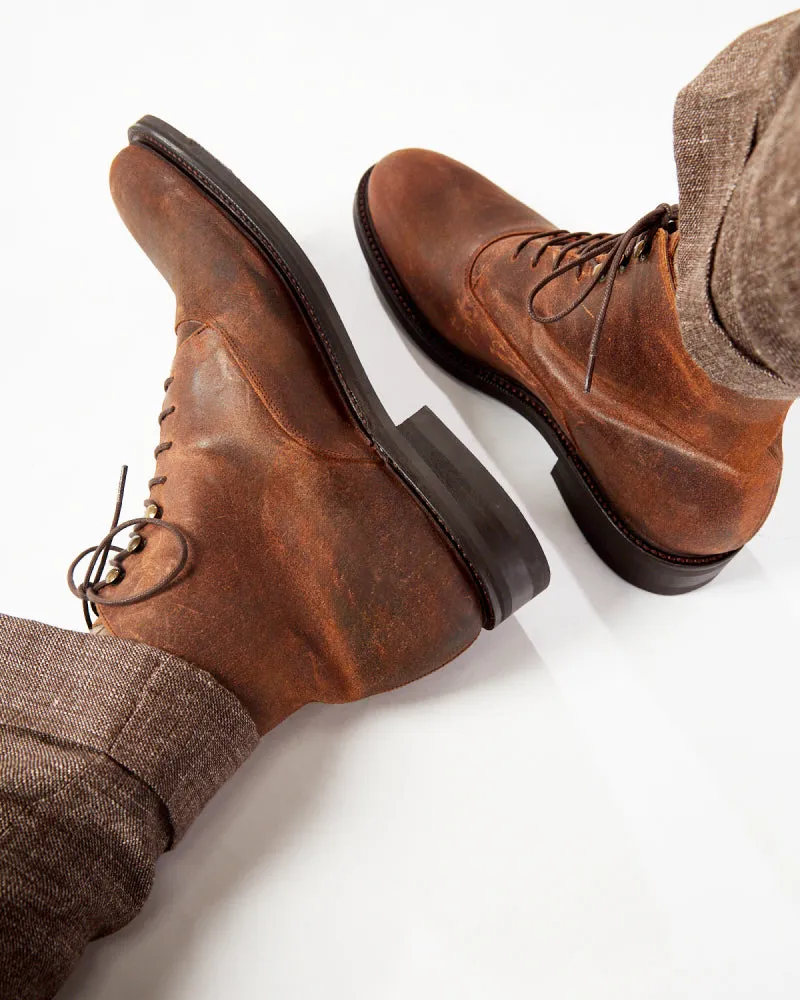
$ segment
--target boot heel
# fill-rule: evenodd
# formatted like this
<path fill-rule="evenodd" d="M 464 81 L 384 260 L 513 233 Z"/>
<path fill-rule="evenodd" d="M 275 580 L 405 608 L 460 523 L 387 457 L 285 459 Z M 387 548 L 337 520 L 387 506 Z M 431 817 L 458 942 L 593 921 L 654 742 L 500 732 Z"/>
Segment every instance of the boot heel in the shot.
<path fill-rule="evenodd" d="M 629 532 L 606 508 L 600 498 L 595 494 L 572 462 L 562 458 L 554 466 L 551 474 L 572 516 L 588 541 L 610 568 L 628 582 L 647 591 L 664 595 L 675 595 L 692 591 L 712 581 L 736 555 L 736 551 L 715 557 L 691 557 L 671 556 L 648 547 Z"/>
<path fill-rule="evenodd" d="M 424 407 L 397 427 L 409 447 L 409 475 L 417 492 L 423 495 L 431 509 L 435 511 L 480 585 L 484 600 L 484 624 L 487 629 L 494 627 L 547 587 L 550 579 L 549 566 L 538 540 L 519 509 L 489 472 L 429 408 Z"/>

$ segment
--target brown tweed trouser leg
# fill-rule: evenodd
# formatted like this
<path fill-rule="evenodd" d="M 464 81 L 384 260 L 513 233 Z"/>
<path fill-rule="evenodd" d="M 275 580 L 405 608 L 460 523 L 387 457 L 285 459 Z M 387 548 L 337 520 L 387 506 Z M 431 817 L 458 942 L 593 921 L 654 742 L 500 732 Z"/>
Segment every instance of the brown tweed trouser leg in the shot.
<path fill-rule="evenodd" d="M 800 395 L 800 37 L 799 10 L 744 34 L 713 60 L 705 70 L 680 93 L 675 106 L 674 139 L 680 196 L 680 242 L 677 255 L 678 305 L 683 336 L 688 350 L 713 379 L 750 396 L 791 399 Z"/>
<path fill-rule="evenodd" d="M 252 751 L 258 741 L 255 726 L 237 699 L 208 674 L 156 649 L 112 638 L 78 634 L 0 615 L 0 1000 L 40 1000 L 54 996 L 89 941 L 120 928 L 138 912 L 151 887 L 157 856 L 174 845 L 206 802 Z M 680 244 L 678 254 L 678 304 L 686 347 L 713 378 L 749 395 L 790 398 L 800 395 L 800 200 L 796 176 L 800 157 L 800 12 L 742 35 L 678 96 L 675 112 L 675 149 L 680 189 Z"/>
<path fill-rule="evenodd" d="M 74 633 L 0 615 L 0 1000 L 40 1000 L 54 996 L 90 940 L 121 928 L 138 912 L 150 890 L 157 856 L 174 845 L 206 802 L 247 757 L 258 742 L 254 723 L 236 698 L 207 673 L 156 649 L 114 638 Z"/>

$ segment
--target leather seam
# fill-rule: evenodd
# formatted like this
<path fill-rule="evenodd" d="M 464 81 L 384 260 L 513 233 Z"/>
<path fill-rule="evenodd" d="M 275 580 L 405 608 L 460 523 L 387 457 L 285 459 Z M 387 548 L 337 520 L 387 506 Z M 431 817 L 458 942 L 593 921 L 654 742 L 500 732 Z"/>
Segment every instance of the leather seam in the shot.
<path fill-rule="evenodd" d="M 176 354 L 183 348 L 185 344 L 192 340 L 196 336 L 205 332 L 210 328 L 207 323 L 203 323 L 200 327 L 193 331 L 179 343 L 176 349 Z M 191 320 L 186 321 L 182 321 L 181 325 L 185 322 L 191 322 Z M 194 322 L 200 322 L 199 320 Z M 177 334 L 177 328 L 176 330 L 176 336 Z"/>
<path fill-rule="evenodd" d="M 489 321 L 494 329 L 531 377 L 538 382 L 538 377 L 531 366 L 508 337 L 498 326 L 487 310 L 475 287 L 475 271 L 480 257 L 491 247 L 503 240 L 519 236 L 525 236 L 531 233 L 530 229 L 512 231 L 495 237 L 488 241 L 477 250 L 465 273 L 465 287 L 467 291 Z"/>
<path fill-rule="evenodd" d="M 206 323 L 203 327 L 189 335 L 178 347 L 178 352 L 194 338 L 203 333 L 213 333 L 219 337 L 239 370 L 241 376 L 255 394 L 274 423 L 293 443 L 315 455 L 332 460 L 355 464 L 378 465 L 381 460 L 377 457 L 356 457 L 316 446 L 277 411 L 269 402 L 269 396 L 249 363 L 236 349 L 232 339 L 221 324 Z"/>

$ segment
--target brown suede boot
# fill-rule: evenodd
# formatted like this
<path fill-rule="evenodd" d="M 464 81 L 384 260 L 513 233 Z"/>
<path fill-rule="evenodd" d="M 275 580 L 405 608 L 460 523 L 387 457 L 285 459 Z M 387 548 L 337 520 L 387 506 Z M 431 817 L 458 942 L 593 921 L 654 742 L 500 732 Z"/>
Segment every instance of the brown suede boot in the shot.
<path fill-rule="evenodd" d="M 171 652 L 215 675 L 238 696 L 263 733 L 306 702 L 353 700 L 405 684 L 444 665 L 471 644 L 483 626 L 490 629 L 545 587 L 549 574 L 541 549 L 521 513 L 485 469 L 426 408 L 396 428 L 375 396 L 321 280 L 282 225 L 232 174 L 194 142 L 150 116 L 134 126 L 110 173 L 113 198 L 126 225 L 174 290 L 177 299 L 176 354 L 161 415 L 161 438 L 145 516 L 115 525 L 93 553 L 83 582 L 72 589 L 98 611 L 102 629 Z M 113 537 L 127 527 L 135 530 L 126 550 L 114 556 L 107 576 L 100 576 Z"/>
<path fill-rule="evenodd" d="M 385 158 L 362 179 L 355 207 L 357 232 L 376 282 L 402 325 L 430 356 L 457 377 L 515 407 L 541 431 L 559 457 L 552 474 L 575 519 L 600 556 L 627 581 L 658 593 L 682 593 L 710 582 L 759 528 L 773 505 L 782 467 L 781 434 L 788 401 L 749 398 L 712 382 L 684 349 L 676 311 L 673 260 L 678 240 L 676 207 L 660 206 L 620 236 L 564 232 L 469 168 L 434 152 L 407 149 Z"/>

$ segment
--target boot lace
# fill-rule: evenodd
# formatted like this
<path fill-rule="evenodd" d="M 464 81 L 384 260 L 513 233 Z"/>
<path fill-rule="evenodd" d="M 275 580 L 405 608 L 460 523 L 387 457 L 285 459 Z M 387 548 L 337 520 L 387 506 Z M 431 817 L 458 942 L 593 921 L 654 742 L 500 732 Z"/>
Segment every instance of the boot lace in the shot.
<path fill-rule="evenodd" d="M 120 522 L 128 469 L 122 466 L 110 529 L 100 542 L 82 551 L 70 564 L 67 574 L 67 582 L 70 592 L 82 601 L 84 617 L 90 630 L 94 623 L 90 611 L 98 615 L 97 606 L 126 606 L 141 602 L 165 590 L 182 571 L 187 563 L 189 551 L 187 539 L 180 528 L 162 518 L 162 507 L 150 496 L 144 501 L 145 515 Z M 178 558 L 174 566 L 166 571 L 153 585 L 137 593 L 121 598 L 114 598 L 107 593 L 107 588 L 119 583 L 125 576 L 124 561 L 145 547 L 145 539 L 138 531 L 146 525 L 152 525 L 168 532 L 177 540 L 179 548 Z M 133 529 L 127 545 L 123 548 L 114 544 L 115 538 L 126 529 Z M 75 583 L 75 573 L 79 564 L 91 554 L 81 583 Z M 168 481 L 166 476 L 156 476 L 148 482 L 150 491 Z M 154 454 L 155 458 L 173 446 L 170 440 L 158 444 Z M 159 425 L 175 411 L 174 406 L 164 408 L 159 416 Z M 171 376 L 164 384 L 165 393 L 173 380 Z M 109 572 L 103 577 L 107 564 Z"/>
<path fill-rule="evenodd" d="M 564 230 L 547 230 L 528 235 L 519 245 L 513 255 L 514 260 L 532 242 L 542 240 L 531 262 L 534 269 L 549 248 L 560 248 L 554 259 L 552 271 L 536 283 L 529 296 L 528 307 L 533 320 L 543 324 L 552 324 L 564 318 L 580 306 L 600 283 L 606 283 L 605 292 L 595 320 L 590 345 L 584 389 L 587 393 L 591 391 L 592 381 L 605 319 L 617 277 L 624 271 L 634 258 L 645 261 L 658 231 L 675 232 L 678 224 L 678 206 L 664 203 L 642 217 L 623 234 L 572 232 Z M 536 308 L 536 298 L 549 284 L 571 271 L 575 270 L 579 279 L 584 266 L 603 255 L 604 260 L 595 262 L 591 279 L 572 302 L 558 312 L 551 315 L 541 314 Z M 566 257 L 572 250 L 575 256 Z"/>

